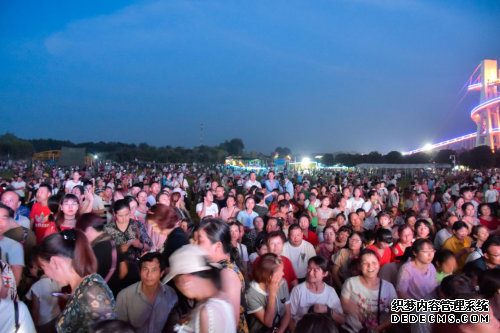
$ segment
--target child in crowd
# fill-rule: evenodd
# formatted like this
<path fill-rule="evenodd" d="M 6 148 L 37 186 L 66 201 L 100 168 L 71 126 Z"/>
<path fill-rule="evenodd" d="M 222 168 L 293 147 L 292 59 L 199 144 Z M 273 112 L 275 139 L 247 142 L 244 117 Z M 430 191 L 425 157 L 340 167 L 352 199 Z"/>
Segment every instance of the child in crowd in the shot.
<path fill-rule="evenodd" d="M 434 256 L 433 263 L 436 268 L 437 282 L 439 286 L 443 278 L 449 275 L 453 274 L 457 267 L 457 261 L 455 256 L 453 252 L 449 250 L 441 249 L 436 252 Z"/>

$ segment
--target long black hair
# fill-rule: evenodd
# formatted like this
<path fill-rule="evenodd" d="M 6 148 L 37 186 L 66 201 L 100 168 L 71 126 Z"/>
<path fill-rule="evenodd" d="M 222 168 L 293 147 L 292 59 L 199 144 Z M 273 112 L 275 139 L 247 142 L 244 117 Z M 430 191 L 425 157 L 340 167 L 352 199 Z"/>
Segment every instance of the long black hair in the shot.
<path fill-rule="evenodd" d="M 231 238 L 230 229 L 227 223 L 219 219 L 204 219 L 200 225 L 198 230 L 204 230 L 208 238 L 212 244 L 219 242 L 222 244 L 222 248 L 224 253 L 230 255 L 230 261 L 237 265 L 244 277 L 245 281 L 245 289 L 249 286 L 246 269 L 242 261 L 237 248 L 232 245 Z"/>

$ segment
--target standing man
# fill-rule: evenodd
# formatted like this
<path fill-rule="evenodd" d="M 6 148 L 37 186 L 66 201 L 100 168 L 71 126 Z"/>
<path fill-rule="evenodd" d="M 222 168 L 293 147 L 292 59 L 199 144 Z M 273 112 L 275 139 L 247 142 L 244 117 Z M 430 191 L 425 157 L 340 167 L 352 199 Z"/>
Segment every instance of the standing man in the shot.
<path fill-rule="evenodd" d="M 37 240 L 37 244 L 41 244 L 40 243 L 44 237 L 46 230 L 49 226 L 49 222 L 48 219 L 51 212 L 48 206 L 48 200 L 51 194 L 51 185 L 43 183 L 45 184 L 41 184 L 36 194 L 36 202 L 33 206 L 30 215 L 31 226 L 33 224 Z"/>
<path fill-rule="evenodd" d="M 18 194 L 21 204 L 24 204 L 25 198 L 25 194 L 26 184 L 23 180 L 21 176 L 17 176 L 17 181 L 12 182 L 11 185 L 16 193 Z"/>
<path fill-rule="evenodd" d="M 165 265 L 161 254 L 155 252 L 148 253 L 142 257 L 139 262 L 141 281 L 131 285 L 123 290 L 118 294 L 116 302 L 117 318 L 131 324 L 140 333 L 151 333 L 162 332 L 171 311 L 178 300 L 176 293 L 172 288 L 161 283 L 160 279 L 165 268 Z"/>
<path fill-rule="evenodd" d="M 308 262 L 310 258 L 316 256 L 315 248 L 308 242 L 303 239 L 303 232 L 298 224 L 294 224 L 289 227 L 289 241 L 284 244 L 283 249 L 281 255 L 287 257 L 291 262 L 299 282 L 300 283 L 304 282 L 306 277 L 307 271 Z"/>
<path fill-rule="evenodd" d="M 11 239 L 3 236 L 7 229 L 9 219 L 13 217 L 14 211 L 9 207 L 1 203 L 0 204 L 0 245 L 1 255 L 0 260 L 10 265 L 15 279 L 16 285 L 20 284 L 22 272 L 24 265 L 24 253 L 23 246 L 19 243 Z"/>
<path fill-rule="evenodd" d="M 21 201 L 19 196 L 15 191 L 9 190 L 3 193 L 1 197 L 1 202 L 10 208 L 14 211 L 14 219 L 18 225 L 31 230 L 32 229 L 30 221 L 27 217 L 17 213 L 18 208 L 21 206 Z"/>
<path fill-rule="evenodd" d="M 249 175 L 249 180 L 245 183 L 244 190 L 246 191 L 253 186 L 257 186 L 258 188 L 262 188 L 261 184 L 256 179 L 257 177 L 255 172 L 253 170 Z"/>
<path fill-rule="evenodd" d="M 275 189 L 279 189 L 280 193 L 284 189 L 280 186 L 279 181 L 275 179 L 275 176 L 274 171 L 269 171 L 268 176 L 268 178 L 265 182 L 266 193 L 270 193 Z M 273 198 L 274 197 L 267 197 L 266 200 L 266 204 L 268 204 L 272 202 Z"/>
<path fill-rule="evenodd" d="M 160 186 L 158 182 L 154 182 L 151 184 L 150 191 L 151 192 L 150 195 L 148 197 L 148 202 L 151 207 L 156 204 L 156 198 L 157 196 L 160 192 Z"/>

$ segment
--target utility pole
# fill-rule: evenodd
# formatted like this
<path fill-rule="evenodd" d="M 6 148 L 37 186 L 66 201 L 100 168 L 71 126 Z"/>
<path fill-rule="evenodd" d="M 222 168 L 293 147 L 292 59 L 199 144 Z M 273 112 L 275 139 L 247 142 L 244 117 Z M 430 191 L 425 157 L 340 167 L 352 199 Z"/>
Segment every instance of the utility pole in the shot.
<path fill-rule="evenodd" d="M 203 121 L 200 126 L 200 146 L 204 145 L 203 144 Z"/>

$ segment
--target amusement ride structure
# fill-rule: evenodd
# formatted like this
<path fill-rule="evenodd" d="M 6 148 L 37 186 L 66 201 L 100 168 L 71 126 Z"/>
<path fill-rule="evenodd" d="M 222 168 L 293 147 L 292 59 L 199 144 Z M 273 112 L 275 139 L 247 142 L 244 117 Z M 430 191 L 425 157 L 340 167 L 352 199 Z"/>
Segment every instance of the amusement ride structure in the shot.
<path fill-rule="evenodd" d="M 468 91 L 480 91 L 480 104 L 471 110 L 471 118 L 477 125 L 477 132 L 433 144 L 428 144 L 421 148 L 409 151 L 403 153 L 403 155 L 409 155 L 421 152 L 428 151 L 438 148 L 442 148 L 449 147 L 457 143 L 466 141 L 470 141 L 470 147 L 485 145 L 489 146 L 494 152 L 500 149 L 500 118 L 499 114 L 500 98 L 500 72 L 498 68 L 496 60 L 483 60 L 471 76 L 468 82 Z"/>

